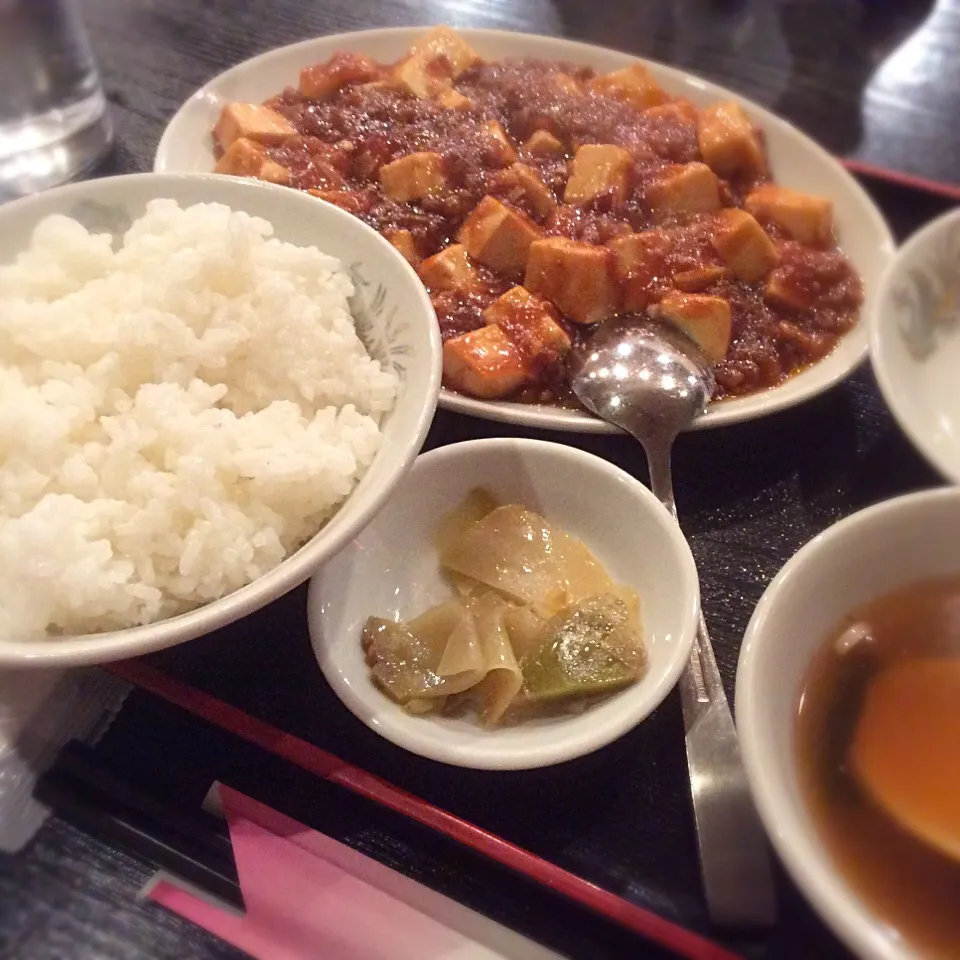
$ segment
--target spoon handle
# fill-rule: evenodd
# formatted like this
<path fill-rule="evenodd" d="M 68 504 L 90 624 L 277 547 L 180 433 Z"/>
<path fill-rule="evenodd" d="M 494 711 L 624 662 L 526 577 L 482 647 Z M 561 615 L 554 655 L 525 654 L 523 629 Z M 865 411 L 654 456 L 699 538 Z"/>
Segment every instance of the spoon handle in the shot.
<path fill-rule="evenodd" d="M 752 801 L 740 755 L 738 739 L 705 624 L 701 614 L 694 652 L 680 679 L 680 688 L 685 730 L 686 749 L 703 883 L 708 912 L 713 922 L 726 926 L 768 926 L 776 920 L 776 907 L 771 865 L 766 839 Z"/>
<path fill-rule="evenodd" d="M 749 791 L 734 723 L 702 612 L 693 651 L 680 680 L 687 758 L 704 893 L 710 918 L 716 925 L 758 927 L 771 925 L 776 920 L 776 903 L 768 845 Z M 676 517 L 669 449 L 645 444 L 653 492 Z"/>

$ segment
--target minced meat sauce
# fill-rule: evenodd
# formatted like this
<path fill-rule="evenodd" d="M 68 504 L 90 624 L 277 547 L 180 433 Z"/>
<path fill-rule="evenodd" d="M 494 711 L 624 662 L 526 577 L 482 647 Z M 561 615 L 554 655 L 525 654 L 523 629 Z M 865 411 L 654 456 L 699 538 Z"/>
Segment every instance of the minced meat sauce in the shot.
<path fill-rule="evenodd" d="M 460 75 L 454 88 L 473 102 L 469 109 L 448 109 L 390 86 L 370 82 L 346 86 L 324 100 L 305 99 L 293 88 L 265 104 L 289 119 L 300 135 L 270 149 L 270 156 L 290 171 L 292 187 L 318 192 L 382 232 L 409 230 L 420 257 L 428 257 L 454 242 L 461 224 L 484 196 L 492 194 L 524 211 L 544 233 L 602 245 L 620 234 L 657 227 L 671 235 L 670 250 L 650 266 L 650 299 L 679 285 L 677 274 L 720 262 L 709 241 L 710 215 L 654 221 L 644 188 L 666 165 L 700 160 L 696 121 L 679 115 L 652 116 L 629 104 L 592 91 L 570 90 L 558 78 L 591 79 L 594 71 L 569 64 L 524 59 L 480 64 Z M 763 283 L 748 284 L 729 277 L 687 288 L 730 300 L 734 332 L 728 354 L 716 366 L 717 398 L 747 394 L 778 384 L 797 370 L 822 358 L 856 322 L 862 295 L 860 280 L 839 250 L 813 249 L 790 241 L 772 224 L 763 224 L 779 246 L 778 279 L 798 293 L 803 310 L 772 304 L 763 298 Z M 518 160 L 535 170 L 558 201 L 562 200 L 572 153 L 584 143 L 612 144 L 626 148 L 634 158 L 629 195 L 619 204 L 608 193 L 583 207 L 561 205 L 542 217 L 504 172 L 509 164 L 482 124 L 498 120 L 514 144 L 523 144 L 537 130 L 547 130 L 565 145 L 566 156 L 535 155 L 518 145 Z M 441 194 L 415 202 L 397 202 L 384 194 L 378 179 L 379 168 L 403 155 L 427 150 L 441 155 L 448 186 Z M 482 267 L 482 288 L 466 296 L 449 291 L 431 294 L 444 340 L 483 326 L 482 311 L 513 283 Z M 562 361 L 513 399 L 571 404 Z M 720 181 L 722 204 L 735 207 L 758 182 Z M 563 319 L 563 326 L 575 341 L 588 335 L 592 328 Z M 351 54 L 339 54 L 340 61 L 349 73 Z"/>

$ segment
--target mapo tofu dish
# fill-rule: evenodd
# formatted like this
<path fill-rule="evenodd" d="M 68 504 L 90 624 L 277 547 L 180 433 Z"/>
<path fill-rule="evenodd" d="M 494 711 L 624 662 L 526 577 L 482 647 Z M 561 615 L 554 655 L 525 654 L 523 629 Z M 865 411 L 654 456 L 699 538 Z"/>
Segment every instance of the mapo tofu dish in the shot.
<path fill-rule="evenodd" d="M 677 325 L 698 342 L 715 366 L 718 399 L 749 394 L 775 385 L 826 355 L 857 321 L 862 295 L 861 281 L 834 242 L 831 201 L 779 186 L 772 181 L 762 133 L 734 100 L 700 107 L 664 92 L 641 63 L 604 75 L 576 64 L 525 59 L 486 61 L 456 32 L 441 26 L 424 35 L 397 63 L 385 64 L 345 51 L 301 72 L 298 84 L 262 104 L 229 103 L 213 131 L 218 153 L 215 172 L 259 178 L 300 189 L 347 210 L 380 231 L 414 266 L 429 291 L 442 329 L 445 386 L 472 397 L 575 405 L 568 385 L 567 358 L 574 344 L 611 316 L 629 314 Z"/>

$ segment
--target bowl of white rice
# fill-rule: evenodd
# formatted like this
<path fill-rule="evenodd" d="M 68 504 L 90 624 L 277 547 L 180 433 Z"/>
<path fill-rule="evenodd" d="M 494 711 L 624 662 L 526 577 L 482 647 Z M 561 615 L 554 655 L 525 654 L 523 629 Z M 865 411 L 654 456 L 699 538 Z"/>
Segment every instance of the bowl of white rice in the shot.
<path fill-rule="evenodd" d="M 441 351 L 435 315 L 417 275 L 387 241 L 351 215 L 306 194 L 240 178 L 143 174 L 74 184 L 0 207 L 0 666 L 44 666 L 102 662 L 144 654 L 202 635 L 257 610 L 305 580 L 370 521 L 415 459 L 433 418 L 440 384 Z"/>

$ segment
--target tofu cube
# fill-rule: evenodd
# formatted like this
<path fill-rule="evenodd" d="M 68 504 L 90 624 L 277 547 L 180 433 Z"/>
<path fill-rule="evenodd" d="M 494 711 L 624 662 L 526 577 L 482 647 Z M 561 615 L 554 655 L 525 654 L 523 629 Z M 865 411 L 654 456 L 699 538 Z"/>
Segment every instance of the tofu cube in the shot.
<path fill-rule="evenodd" d="M 418 273 L 423 283 L 433 292 L 452 290 L 467 293 L 477 288 L 480 281 L 480 275 L 468 258 L 466 248 L 460 244 L 453 244 L 436 254 L 421 262 Z"/>
<path fill-rule="evenodd" d="M 430 99 L 439 97 L 447 90 L 451 88 L 452 82 L 450 76 L 443 71 L 442 65 L 439 71 L 424 55 L 410 55 L 399 62 L 393 69 L 393 76 L 403 90 L 420 99 Z"/>
<path fill-rule="evenodd" d="M 496 323 L 519 348 L 529 368 L 545 357 L 556 359 L 568 353 L 571 348 L 570 338 L 559 323 L 559 317 L 555 307 L 543 298 L 531 294 L 522 286 L 514 286 L 500 297 L 483 312 L 484 320 L 489 324 Z"/>
<path fill-rule="evenodd" d="M 482 312 L 486 323 L 496 323 L 505 329 L 518 323 L 518 316 L 524 314 L 539 314 L 556 324 L 559 319 L 559 313 L 554 305 L 542 297 L 530 293 L 523 285 L 515 285 L 499 297 Z"/>
<path fill-rule="evenodd" d="M 443 376 L 445 384 L 468 395 L 484 399 L 501 398 L 515 391 L 528 380 L 528 372 L 519 349 L 498 325 L 492 324 L 447 340 L 443 347 Z"/>
<path fill-rule="evenodd" d="M 528 330 L 531 342 L 536 345 L 537 357 L 551 356 L 555 360 L 568 354 L 572 348 L 571 339 L 552 313 L 547 311 L 529 311 L 523 315 L 530 320 Z"/>
<path fill-rule="evenodd" d="M 831 201 L 825 198 L 806 194 L 771 184 L 765 184 L 749 194 L 745 201 L 745 209 L 757 219 L 773 221 L 792 238 L 805 245 L 823 247 L 831 241 L 833 228 L 832 221 L 833 210 Z"/>
<path fill-rule="evenodd" d="M 627 68 L 594 78 L 589 84 L 590 89 L 600 94 L 627 102 L 641 109 L 657 106 L 669 100 L 668 95 L 662 90 L 643 65 L 635 64 Z"/>
<path fill-rule="evenodd" d="M 325 99 L 346 85 L 378 82 L 383 70 L 373 59 L 359 54 L 341 52 L 335 54 L 325 63 L 303 68 L 299 76 L 298 91 L 303 97 L 311 99 Z"/>
<path fill-rule="evenodd" d="M 720 208 L 719 184 L 716 176 L 706 164 L 693 162 L 665 168 L 665 175 L 646 186 L 646 197 L 655 215 L 661 217 L 711 212 Z"/>
<path fill-rule="evenodd" d="M 428 61 L 442 61 L 449 76 L 456 80 L 466 69 L 481 61 L 479 54 L 455 31 L 445 26 L 439 26 L 434 28 L 413 44 L 410 51 L 412 55 L 424 57 Z"/>
<path fill-rule="evenodd" d="M 769 276 L 764 286 L 764 299 L 772 305 L 795 311 L 803 311 L 811 308 L 816 290 L 808 284 L 792 282 L 786 273 L 780 270 L 775 270 Z"/>
<path fill-rule="evenodd" d="M 536 130 L 522 146 L 530 155 L 539 157 L 552 156 L 558 157 L 565 155 L 566 151 L 562 142 L 547 130 Z"/>
<path fill-rule="evenodd" d="M 470 110 L 473 106 L 473 101 L 453 88 L 451 87 L 445 90 L 436 98 L 438 105 L 447 109 L 460 110 Z"/>
<path fill-rule="evenodd" d="M 380 168 L 379 177 L 384 190 L 392 199 L 402 202 L 415 201 L 439 192 L 445 188 L 447 183 L 443 168 L 443 159 L 439 154 L 428 152 L 419 152 L 404 156 Z"/>
<path fill-rule="evenodd" d="M 275 145 L 296 134 L 296 130 L 287 119 L 272 109 L 256 104 L 234 102 L 228 104 L 224 107 L 213 133 L 216 141 L 224 151 L 239 138 L 266 145 Z"/>
<path fill-rule="evenodd" d="M 655 120 L 667 120 L 692 124 L 698 122 L 698 111 L 696 107 L 691 101 L 682 98 L 648 108 L 643 111 L 644 117 Z"/>
<path fill-rule="evenodd" d="M 390 74 L 379 79 L 366 83 L 357 85 L 364 89 L 372 89 L 395 90 L 402 89 L 402 85 L 394 74 Z"/>
<path fill-rule="evenodd" d="M 411 232 L 405 229 L 384 230 L 384 236 L 401 254 L 409 263 L 415 267 L 420 263 L 420 257 L 418 253 L 415 241 Z"/>
<path fill-rule="evenodd" d="M 412 46 L 408 55 L 395 66 L 394 75 L 404 89 L 421 99 L 427 99 L 439 96 L 451 87 L 452 81 L 481 58 L 454 30 L 441 26 L 430 31 Z"/>
<path fill-rule="evenodd" d="M 267 182 L 273 183 L 285 186 L 290 184 L 290 172 L 287 168 L 268 157 L 264 155 L 257 178 Z"/>
<path fill-rule="evenodd" d="M 213 173 L 256 178 L 283 185 L 289 184 L 290 176 L 288 169 L 269 158 L 263 146 L 245 138 L 241 138 L 234 141 L 221 157 L 215 166 Z"/>
<path fill-rule="evenodd" d="M 759 139 L 749 118 L 736 101 L 721 101 L 701 110 L 698 125 L 698 140 L 700 152 L 704 162 L 720 175 L 727 178 L 738 176 L 756 177 L 766 173 L 766 159 Z"/>
<path fill-rule="evenodd" d="M 611 195 L 615 203 L 620 204 L 626 199 L 629 183 L 629 176 L 633 163 L 632 156 L 623 148 L 607 144 L 587 144 L 579 148 L 571 164 L 570 173 L 564 193 L 564 202 L 568 204 L 585 204 L 602 195 Z"/>
<path fill-rule="evenodd" d="M 483 311 L 484 321 L 488 324 L 497 324 L 503 326 L 509 323 L 516 312 L 527 307 L 532 303 L 542 304 L 544 309 L 553 310 L 552 306 L 541 298 L 533 295 L 521 285 L 515 285 L 498 298 Z"/>
<path fill-rule="evenodd" d="M 549 81 L 558 92 L 574 95 L 582 95 L 584 92 L 584 87 L 582 83 L 568 74 L 562 73 L 550 74 Z"/>
<path fill-rule="evenodd" d="M 757 220 L 750 213 L 736 208 L 722 210 L 717 216 L 717 230 L 711 238 L 711 243 L 720 257 L 740 280 L 750 283 L 758 282 L 775 267 L 779 259 L 776 247 Z"/>
<path fill-rule="evenodd" d="M 729 348 L 732 332 L 732 320 L 730 302 L 722 297 L 683 293 L 669 293 L 657 304 L 649 308 L 647 312 L 653 317 L 673 323 L 698 343 L 711 363 L 717 363 L 724 358 Z"/>
<path fill-rule="evenodd" d="M 516 205 L 532 212 L 534 216 L 544 219 L 557 208 L 557 200 L 534 169 L 522 163 L 516 163 L 495 177 L 493 182 L 496 192 Z"/>
<path fill-rule="evenodd" d="M 517 161 L 517 152 L 501 124 L 495 120 L 485 122 L 481 125 L 489 137 L 491 158 L 494 162 L 502 166 L 509 166 Z"/>
<path fill-rule="evenodd" d="M 652 285 L 654 280 L 666 272 L 666 258 L 674 244 L 663 230 L 650 230 L 615 238 L 608 245 L 613 257 L 614 272 L 621 285 L 624 310 L 631 312 L 644 310 L 653 299 Z"/>
<path fill-rule="evenodd" d="M 725 267 L 713 264 L 708 264 L 675 273 L 672 279 L 676 288 L 685 292 L 699 292 L 704 290 L 728 276 L 730 271 Z"/>
<path fill-rule="evenodd" d="M 575 241 L 562 237 L 553 237 L 537 241 L 530 246 L 524 285 L 528 291 L 539 294 L 551 301 L 565 314 L 578 323 L 589 324 L 598 322 L 619 312 L 621 301 L 619 286 L 613 275 L 610 251 L 606 248 Z"/>
<path fill-rule="evenodd" d="M 541 236 L 540 231 L 529 218 L 493 197 L 488 195 L 476 206 L 462 226 L 458 238 L 472 258 L 492 269 L 510 276 L 519 276 L 523 274 L 531 244 Z"/>
<path fill-rule="evenodd" d="M 369 211 L 370 207 L 370 199 L 362 193 L 355 191 L 339 189 L 318 189 L 312 188 L 307 190 L 309 194 L 334 205 L 356 216 L 360 216 Z"/>

